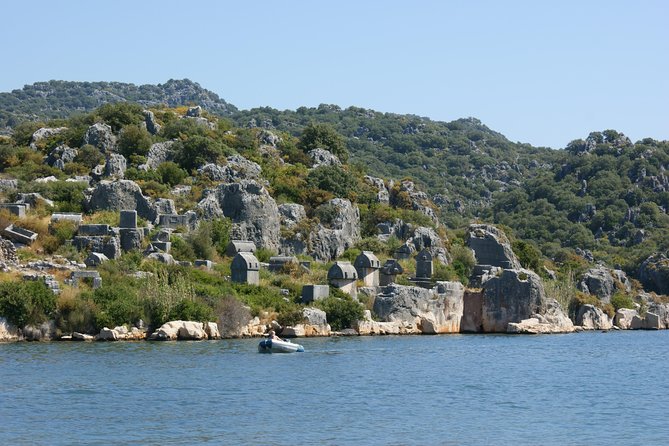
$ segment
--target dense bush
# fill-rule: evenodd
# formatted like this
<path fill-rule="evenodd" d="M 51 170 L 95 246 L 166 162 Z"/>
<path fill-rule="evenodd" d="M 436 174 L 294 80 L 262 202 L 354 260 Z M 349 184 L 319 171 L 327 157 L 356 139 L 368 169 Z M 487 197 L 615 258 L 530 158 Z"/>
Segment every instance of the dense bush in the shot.
<path fill-rule="evenodd" d="M 95 303 L 99 310 L 95 315 L 95 329 L 99 330 L 105 327 L 111 328 L 126 324 L 134 324 L 140 319 L 145 319 L 144 307 L 140 299 L 137 288 L 133 283 L 126 280 L 127 281 L 115 281 L 112 283 L 103 281 L 103 286 L 92 292 L 91 299 Z"/>
<path fill-rule="evenodd" d="M 4 317 L 11 323 L 20 328 L 30 324 L 38 324 L 52 317 L 56 308 L 56 297 L 52 291 L 47 287 L 43 281 L 23 281 L 19 282 L 8 281 L 4 282 L 0 282 L 0 316 Z"/>
<path fill-rule="evenodd" d="M 138 124 L 144 120 L 143 109 L 139 104 L 128 102 L 120 102 L 116 103 L 109 103 L 103 105 L 95 111 L 94 115 L 107 124 L 111 126 L 113 131 L 118 132 L 124 127 L 131 124 Z"/>
<path fill-rule="evenodd" d="M 177 185 L 181 183 L 188 175 L 186 171 L 182 169 L 174 162 L 169 161 L 160 164 L 156 170 L 161 182 L 168 185 L 172 187 Z"/>
<path fill-rule="evenodd" d="M 621 291 L 616 291 L 611 298 L 611 304 L 616 311 L 622 308 L 631 309 L 635 309 L 635 304 L 633 298 L 629 295 Z"/>
<path fill-rule="evenodd" d="M 118 149 L 121 154 L 128 158 L 134 155 L 141 155 L 143 156 L 147 154 L 153 142 L 151 136 L 147 130 L 137 125 L 127 125 L 122 130 L 118 142 Z"/>
<path fill-rule="evenodd" d="M 215 163 L 222 157 L 230 155 L 233 153 L 231 149 L 223 145 L 221 142 L 208 137 L 195 135 L 186 140 L 175 143 L 172 147 L 175 153 L 174 161 L 184 169 L 190 172 L 207 163 L 211 162 Z"/>
<path fill-rule="evenodd" d="M 297 146 L 305 152 L 318 148 L 321 148 L 329 151 L 338 157 L 344 164 L 348 159 L 348 153 L 344 138 L 336 131 L 334 127 L 328 124 L 320 123 L 312 123 L 305 127 Z"/>
<path fill-rule="evenodd" d="M 338 331 L 347 328 L 351 328 L 357 320 L 361 320 L 364 316 L 364 306 L 348 295 L 336 289 L 331 289 L 331 296 L 327 298 L 317 301 L 316 306 L 326 312 L 328 322 L 333 330 Z"/>

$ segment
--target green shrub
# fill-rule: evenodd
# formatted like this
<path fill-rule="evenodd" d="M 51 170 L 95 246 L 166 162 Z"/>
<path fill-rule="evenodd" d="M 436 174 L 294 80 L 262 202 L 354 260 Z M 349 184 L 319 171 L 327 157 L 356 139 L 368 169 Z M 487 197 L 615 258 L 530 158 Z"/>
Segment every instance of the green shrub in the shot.
<path fill-rule="evenodd" d="M 188 234 L 185 239 L 190 245 L 196 258 L 201 259 L 213 259 L 216 252 L 214 248 L 212 236 L 212 226 L 208 222 L 204 222 L 199 225 L 197 229 Z"/>
<path fill-rule="evenodd" d="M 634 301 L 632 297 L 624 292 L 618 290 L 611 298 L 610 302 L 613 306 L 616 311 L 621 308 L 631 309 L 635 309 Z"/>
<path fill-rule="evenodd" d="M 209 137 L 201 136 L 192 136 L 186 140 L 175 143 L 172 147 L 175 153 L 174 161 L 184 169 L 190 172 L 203 165 L 211 162 L 216 163 L 220 158 L 233 154 L 232 149 Z"/>
<path fill-rule="evenodd" d="M 24 281 L 20 282 L 0 282 L 0 316 L 6 317 L 8 321 L 18 327 L 22 327 L 29 324 L 37 324 L 45 321 L 52 317 L 56 308 L 56 297 L 43 281 Z"/>
<path fill-rule="evenodd" d="M 326 312 L 328 322 L 333 330 L 338 331 L 343 329 L 352 327 L 354 323 L 363 318 L 364 314 L 364 306 L 348 295 L 337 289 L 331 289 L 331 296 L 317 302 L 316 306 Z"/>
<path fill-rule="evenodd" d="M 95 333 L 97 308 L 90 297 L 90 293 L 84 292 L 75 297 L 71 296 L 65 297 L 61 294 L 58 299 L 58 306 L 56 320 L 57 327 L 64 333 L 80 332 L 81 333 Z"/>
<path fill-rule="evenodd" d="M 312 123 L 303 129 L 298 145 L 298 148 L 305 152 L 318 148 L 322 148 L 327 150 L 334 154 L 339 158 L 341 162 L 346 163 L 348 156 L 348 152 L 344 138 L 338 133 L 332 125 L 324 123 Z"/>
<path fill-rule="evenodd" d="M 205 126 L 192 119 L 176 119 L 168 122 L 164 125 L 161 131 L 163 137 L 167 139 L 184 139 L 195 136 L 207 136 L 210 130 Z"/>
<path fill-rule="evenodd" d="M 282 326 L 294 326 L 304 322 L 303 309 L 298 305 L 292 305 L 280 312 L 277 318 L 277 322 Z"/>
<path fill-rule="evenodd" d="M 251 318 L 251 314 L 247 307 L 235 297 L 228 295 L 223 298 L 217 303 L 215 312 L 218 316 L 219 330 L 222 336 L 229 337 L 238 335 L 242 327 L 246 325 Z"/>
<path fill-rule="evenodd" d="M 138 104 L 127 102 L 119 102 L 115 103 L 108 103 L 103 105 L 94 112 L 95 116 L 102 120 L 107 124 L 111 126 L 114 132 L 118 132 L 124 127 L 131 124 L 139 124 L 144 120 L 143 111 L 143 107 Z"/>
<path fill-rule="evenodd" d="M 320 189 L 324 191 L 330 192 L 337 197 L 348 198 L 354 198 L 352 193 L 356 191 L 357 185 L 357 179 L 349 172 L 340 166 L 319 166 L 310 171 L 306 179 L 307 187 L 314 189 Z"/>
<path fill-rule="evenodd" d="M 513 252 L 515 253 L 523 268 L 533 269 L 536 273 L 539 270 L 541 257 L 541 252 L 531 243 L 520 240 L 515 240 L 512 245 Z"/>
<path fill-rule="evenodd" d="M 141 155 L 143 156 L 147 154 L 153 142 L 151 136 L 147 130 L 137 125 L 127 125 L 122 129 L 118 142 L 118 149 L 121 154 L 128 158 L 134 155 Z"/>
<path fill-rule="evenodd" d="M 92 294 L 92 299 L 100 310 L 96 315 L 96 329 L 99 330 L 106 326 L 110 328 L 126 324 L 131 324 L 136 322 L 140 319 L 144 319 L 144 309 L 139 297 L 137 288 L 130 282 L 115 281 L 114 283 L 103 283 L 103 286 L 95 290 Z"/>
<path fill-rule="evenodd" d="M 171 250 L 170 252 L 173 257 L 178 260 L 188 261 L 192 261 L 196 260 L 196 255 L 191 244 L 189 243 L 181 237 L 173 236 L 171 239 Z"/>
<path fill-rule="evenodd" d="M 214 247 L 220 256 L 224 255 L 230 240 L 230 234 L 232 227 L 232 221 L 228 218 L 217 218 L 219 219 L 214 219 L 208 222 L 211 226 L 211 232 L 212 242 Z"/>
<path fill-rule="evenodd" d="M 274 252 L 266 248 L 258 248 L 255 253 L 256 258 L 261 262 L 269 262 L 270 257 L 276 255 Z"/>
<path fill-rule="evenodd" d="M 160 180 L 163 184 L 167 184 L 172 187 L 177 185 L 181 183 L 188 175 L 186 171 L 182 169 L 174 162 L 169 161 L 160 164 L 157 168 L 157 173 L 160 178 Z"/>
<path fill-rule="evenodd" d="M 450 250 L 452 261 L 450 266 L 463 284 L 468 284 L 469 278 L 471 275 L 476 262 L 472 250 L 462 245 L 453 245 Z"/>
<path fill-rule="evenodd" d="M 196 299 L 191 300 L 185 299 L 178 302 L 171 310 L 169 314 L 169 320 L 181 320 L 190 321 L 207 322 L 215 319 L 213 309 L 203 302 Z"/>

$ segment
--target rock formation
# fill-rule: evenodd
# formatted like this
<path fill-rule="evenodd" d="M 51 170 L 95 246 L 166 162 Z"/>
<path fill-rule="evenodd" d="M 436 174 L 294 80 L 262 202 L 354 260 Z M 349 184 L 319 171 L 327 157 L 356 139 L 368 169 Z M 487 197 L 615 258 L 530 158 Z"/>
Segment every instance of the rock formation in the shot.
<path fill-rule="evenodd" d="M 348 200 L 339 198 L 335 198 L 320 206 L 317 210 L 327 207 L 333 214 L 330 221 L 322 222 L 310 233 L 308 240 L 309 252 L 315 260 L 326 262 L 340 257 L 346 249 L 353 247 L 360 239 L 360 216 L 359 209 Z"/>
<path fill-rule="evenodd" d="M 502 232 L 492 225 L 474 224 L 469 226 L 466 242 L 467 246 L 473 250 L 478 264 L 483 265 L 497 266 L 506 269 L 520 269 L 521 267 L 519 262 L 512 250 L 509 241 L 503 232 Z"/>
<path fill-rule="evenodd" d="M 280 223 L 278 208 L 274 200 L 263 186 L 253 180 L 242 180 L 236 183 L 226 183 L 218 185 L 215 189 L 207 191 L 205 197 L 199 202 L 198 207 L 205 218 L 229 217 L 233 223 L 231 238 L 233 239 L 253 241 L 259 247 L 277 251 L 279 247 Z"/>
<path fill-rule="evenodd" d="M 114 135 L 110 126 L 102 123 L 96 123 L 87 129 L 83 140 L 85 145 L 86 143 L 98 148 L 101 152 L 105 153 L 114 151 L 116 147 L 116 138 Z"/>
<path fill-rule="evenodd" d="M 639 279 L 645 288 L 646 289 L 662 294 L 669 294 L 669 259 L 666 255 L 657 253 L 648 257 L 641 265 L 639 271 Z"/>
<path fill-rule="evenodd" d="M 463 303 L 464 287 L 458 282 L 440 282 L 435 289 L 431 290 L 419 287 L 391 284 L 383 288 L 381 292 L 374 301 L 374 311 L 383 322 L 401 322 L 416 327 L 418 332 L 426 334 L 451 333 L 460 333 L 460 322 L 463 312 Z"/>
<path fill-rule="evenodd" d="M 576 316 L 576 320 L 575 323 L 587 330 L 595 330 L 599 329 L 604 330 L 612 329 L 613 324 L 609 316 L 600 309 L 592 305 L 587 304 L 585 305 L 581 305 Z"/>
<path fill-rule="evenodd" d="M 88 211 L 111 210 L 119 211 L 132 209 L 137 210 L 137 215 L 151 222 L 155 221 L 157 217 L 157 212 L 148 198 L 143 195 L 141 189 L 135 182 L 128 180 L 113 181 L 115 182 L 105 181 L 98 183 L 96 187 L 86 191 L 85 207 Z"/>

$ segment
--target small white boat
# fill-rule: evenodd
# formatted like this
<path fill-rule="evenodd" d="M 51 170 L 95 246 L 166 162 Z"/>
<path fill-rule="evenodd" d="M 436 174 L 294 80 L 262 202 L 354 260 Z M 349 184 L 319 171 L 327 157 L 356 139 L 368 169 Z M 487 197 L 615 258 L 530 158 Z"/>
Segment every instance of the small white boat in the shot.
<path fill-rule="evenodd" d="M 285 340 L 280 340 L 272 339 L 268 339 L 270 338 L 261 340 L 258 346 L 258 351 L 261 353 L 283 353 L 304 352 L 304 349 L 302 345 Z"/>

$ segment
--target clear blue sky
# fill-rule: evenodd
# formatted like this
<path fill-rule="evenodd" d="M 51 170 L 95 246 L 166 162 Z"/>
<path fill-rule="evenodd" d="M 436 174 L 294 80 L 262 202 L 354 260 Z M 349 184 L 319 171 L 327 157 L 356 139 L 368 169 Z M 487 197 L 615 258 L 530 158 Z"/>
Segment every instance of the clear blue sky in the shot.
<path fill-rule="evenodd" d="M 219 94 L 222 98 L 243 109 L 264 105 L 286 110 L 332 102 L 345 108 L 352 105 L 388 112 L 409 113 L 447 121 L 472 115 L 512 140 L 557 148 L 594 130 L 617 129 L 635 140 L 647 137 L 669 140 L 669 1 L 348 1 L 149 1 L 11 1 L 3 2 L 0 39 L 3 43 L 0 91 L 9 91 L 37 81 L 62 80 L 162 83 L 171 78 L 188 78 Z"/>

